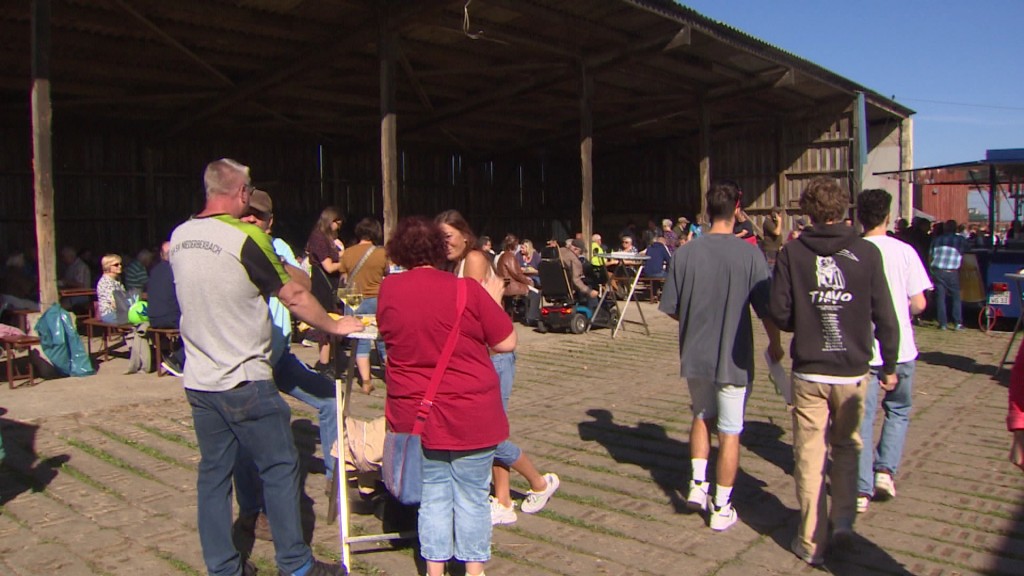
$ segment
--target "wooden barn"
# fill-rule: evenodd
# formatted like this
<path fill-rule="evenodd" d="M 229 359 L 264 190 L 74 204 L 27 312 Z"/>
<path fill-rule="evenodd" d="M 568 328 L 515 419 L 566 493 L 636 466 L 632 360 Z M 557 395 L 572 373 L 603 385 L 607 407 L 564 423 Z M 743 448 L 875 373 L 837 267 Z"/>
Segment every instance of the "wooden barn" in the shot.
<path fill-rule="evenodd" d="M 252 167 L 253 182 L 273 195 L 279 234 L 301 247 L 316 216 L 325 205 L 335 204 L 352 219 L 377 214 L 389 229 L 400 216 L 460 209 L 479 232 L 499 237 L 509 230 L 535 241 L 592 228 L 612 236 L 630 218 L 642 227 L 648 217 L 695 216 L 701 209 L 703 192 L 715 177 L 739 181 L 749 213 L 760 214 L 779 204 L 792 216 L 804 181 L 818 175 L 835 176 L 851 188 L 890 187 L 904 216 L 911 212 L 910 192 L 901 182 L 871 174 L 912 168 L 912 110 L 817 65 L 669 0 L 182 0 L 34 0 L 0 5 L 0 191 L 0 253 L 36 247 L 36 194 L 52 173 L 53 213 L 56 244 L 125 252 L 156 244 L 202 204 L 202 169 L 212 159 L 232 157 Z M 35 155 L 52 148 L 52 172 L 33 173 Z"/>

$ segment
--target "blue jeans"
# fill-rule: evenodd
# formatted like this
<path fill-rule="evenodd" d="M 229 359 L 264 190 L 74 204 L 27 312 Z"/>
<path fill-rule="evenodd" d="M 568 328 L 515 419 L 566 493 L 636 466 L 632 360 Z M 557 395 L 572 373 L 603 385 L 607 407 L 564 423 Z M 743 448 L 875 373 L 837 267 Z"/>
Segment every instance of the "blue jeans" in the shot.
<path fill-rule="evenodd" d="M 360 305 L 354 312 L 356 315 L 372 314 L 376 314 L 378 305 L 378 301 L 377 297 L 364 297 Z M 369 357 L 371 344 L 372 340 L 362 339 L 357 339 L 355 346 L 355 356 L 358 358 L 365 358 Z M 377 350 L 382 364 L 386 361 L 386 352 L 383 338 L 378 338 L 376 341 Z"/>
<path fill-rule="evenodd" d="M 508 404 L 514 381 L 516 356 L 514 352 L 495 354 L 491 356 L 492 363 L 498 375 L 501 394 L 504 409 L 507 415 Z M 495 448 L 495 461 L 507 467 L 511 467 L 521 456 L 522 452 L 518 446 L 506 439 Z"/>
<path fill-rule="evenodd" d="M 884 392 L 882 404 L 885 415 L 880 439 L 876 446 L 874 442 L 874 422 L 879 400 L 880 387 L 878 383 L 878 373 L 872 370 L 865 397 L 864 415 L 862 420 L 860 433 L 863 443 L 859 464 L 858 493 L 869 495 L 874 495 L 874 483 L 873 476 L 876 471 L 886 471 L 895 476 L 898 470 L 906 437 L 912 405 L 913 376 L 915 371 L 916 361 L 897 363 L 896 372 L 898 383 L 894 391 Z"/>
<path fill-rule="evenodd" d="M 273 375 L 279 390 L 318 410 L 318 415 L 321 446 L 324 459 L 325 473 L 328 480 L 332 479 L 337 459 L 331 456 L 331 448 L 337 440 L 337 406 L 333 381 L 308 367 L 289 351 L 285 350 L 274 369 Z M 241 515 L 255 514 L 264 509 L 261 485 L 257 468 L 251 456 L 245 450 L 240 450 L 234 474 L 236 497 Z"/>
<path fill-rule="evenodd" d="M 940 327 L 945 327 L 947 323 L 947 317 L 946 300 L 948 294 L 952 299 L 952 317 L 954 325 L 962 325 L 961 298 L 959 280 L 959 270 L 951 270 L 932 268 L 931 270 L 935 288 L 935 300 L 937 307 L 937 319 Z"/>
<path fill-rule="evenodd" d="M 490 558 L 490 547 L 492 530 L 488 497 L 490 492 L 491 468 L 494 457 L 494 448 L 471 451 L 424 450 L 422 498 L 418 518 L 418 531 L 422 557 L 429 561 L 444 562 L 454 557 L 461 562 L 487 562 Z"/>
<path fill-rule="evenodd" d="M 232 475 L 240 447 L 252 455 L 264 485 L 267 513 L 274 539 L 277 567 L 285 573 L 291 574 L 312 560 L 311 550 L 303 540 L 299 502 L 300 491 L 298 471 L 298 457 L 290 427 L 291 412 L 271 380 L 250 382 L 246 385 L 222 392 L 202 392 L 186 389 L 186 395 L 192 410 L 195 431 L 201 455 L 197 484 L 198 529 L 205 563 L 210 576 L 238 576 L 241 572 L 241 558 L 232 541 Z"/>

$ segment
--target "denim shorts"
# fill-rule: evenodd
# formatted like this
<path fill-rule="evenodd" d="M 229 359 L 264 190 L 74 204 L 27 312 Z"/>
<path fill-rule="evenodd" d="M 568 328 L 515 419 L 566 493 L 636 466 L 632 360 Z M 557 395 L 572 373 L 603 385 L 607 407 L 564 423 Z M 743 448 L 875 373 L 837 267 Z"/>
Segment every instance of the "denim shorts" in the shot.
<path fill-rule="evenodd" d="M 750 393 L 751 386 L 738 386 L 730 384 L 719 384 L 711 381 L 696 379 L 686 379 L 692 402 L 693 417 L 705 420 L 718 419 L 717 428 L 720 433 L 731 434 L 740 434 L 743 428 L 745 405 Z"/>
<path fill-rule="evenodd" d="M 507 415 L 509 401 L 514 381 L 516 356 L 514 352 L 493 354 L 491 357 L 492 363 L 498 375 L 503 407 Z M 511 467 L 521 456 L 522 450 L 508 439 L 496 446 L 495 461 L 507 467 Z"/>
<path fill-rule="evenodd" d="M 365 339 L 357 339 L 355 342 L 355 356 L 358 358 L 369 358 L 372 344 L 376 345 L 382 366 L 386 359 L 386 355 L 384 343 L 382 338 L 378 338 L 376 341 Z M 359 307 L 353 311 L 354 314 L 363 315 L 376 314 L 378 306 L 378 297 L 364 297 Z M 352 308 L 346 307 L 346 312 Z"/>
<path fill-rule="evenodd" d="M 444 562 L 454 558 L 463 562 L 485 562 L 489 560 L 492 529 L 489 500 L 492 464 L 494 457 L 494 448 L 470 451 L 424 450 L 422 495 L 418 518 L 418 530 L 421 556 L 427 561 Z"/>

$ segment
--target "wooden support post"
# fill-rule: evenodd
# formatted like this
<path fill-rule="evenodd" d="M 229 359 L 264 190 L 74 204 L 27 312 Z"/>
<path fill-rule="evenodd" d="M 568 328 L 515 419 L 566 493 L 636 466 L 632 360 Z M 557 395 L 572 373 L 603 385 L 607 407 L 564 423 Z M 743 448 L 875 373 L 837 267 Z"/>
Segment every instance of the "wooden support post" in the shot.
<path fill-rule="evenodd" d="M 699 167 L 700 189 L 700 213 L 697 220 L 702 216 L 710 225 L 710 221 L 707 217 L 707 194 L 710 189 L 711 179 L 711 162 L 710 158 L 711 150 L 711 140 L 710 113 L 706 104 L 702 100 L 699 105 Z"/>
<path fill-rule="evenodd" d="M 33 160 L 37 247 L 40 294 L 40 304 L 43 311 L 58 302 L 54 214 L 54 199 L 51 138 L 52 130 L 52 114 L 49 79 L 50 69 L 50 0 L 32 0 L 32 69 L 33 83 L 31 99 L 33 134 Z"/>
<path fill-rule="evenodd" d="M 383 214 L 384 240 L 388 240 L 397 222 L 398 214 L 397 200 L 398 180 L 397 123 L 395 104 L 395 79 L 396 65 L 394 36 L 389 28 L 386 16 L 382 14 L 380 22 L 379 50 L 380 66 L 381 110 L 381 143 Z"/>
<path fill-rule="evenodd" d="M 913 155 L 913 120 L 910 116 L 902 120 L 899 127 L 900 149 L 900 170 L 910 170 L 914 168 Z M 912 176 L 900 173 L 899 180 L 899 198 L 900 216 L 911 222 L 913 218 L 913 191 Z"/>
<path fill-rule="evenodd" d="M 791 207 L 789 194 L 787 173 L 788 169 L 785 136 L 785 122 L 782 118 L 778 118 L 775 127 L 776 132 L 775 136 L 776 158 L 776 205 L 781 207 L 788 212 Z"/>
<path fill-rule="evenodd" d="M 591 101 L 593 94 L 593 79 L 586 67 L 581 65 L 580 108 L 580 143 L 581 165 L 581 229 L 584 243 L 588 246 L 587 253 L 589 254 L 590 239 L 593 231 L 593 175 L 592 154 L 593 124 L 591 106 Z"/>

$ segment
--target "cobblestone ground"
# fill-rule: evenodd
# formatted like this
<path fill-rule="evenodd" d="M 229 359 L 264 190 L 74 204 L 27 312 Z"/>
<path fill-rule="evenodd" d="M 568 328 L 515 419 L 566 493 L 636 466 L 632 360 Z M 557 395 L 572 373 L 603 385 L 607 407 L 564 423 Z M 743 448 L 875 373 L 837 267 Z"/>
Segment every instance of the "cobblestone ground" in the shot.
<path fill-rule="evenodd" d="M 681 512 L 688 478 L 688 394 L 678 375 L 675 324 L 646 305 L 652 328 L 649 338 L 632 327 L 612 341 L 606 329 L 582 335 L 522 333 L 515 392 L 511 404 L 512 435 L 543 471 L 558 472 L 563 486 L 545 510 L 494 530 L 492 575 L 698 574 L 737 575 L 816 573 L 787 551 L 796 523 L 790 418 L 761 368 L 749 406 L 735 500 L 741 521 L 725 533 L 712 533 L 700 516 Z M 0 478 L 0 575 L 205 574 L 196 529 L 195 479 L 198 456 L 188 408 L 180 392 L 127 405 L 19 420 L 16 411 L 4 415 L 2 431 L 9 458 Z M 858 539 L 852 552 L 829 559 L 826 569 L 834 574 L 1024 575 L 1024 475 L 1007 463 L 1006 373 L 993 377 L 1010 335 L 943 332 L 927 327 L 918 329 L 919 359 L 914 398 L 915 408 L 895 501 L 876 503 L 857 520 Z M 338 526 L 328 525 L 314 411 L 293 401 L 295 435 L 308 472 L 303 508 L 310 520 L 313 547 L 320 557 L 339 558 Z M 355 545 L 353 574 L 416 575 L 414 549 L 383 544 Z M 367 418 L 383 413 L 383 391 L 353 399 L 353 416 Z M 274 574 L 272 545 L 258 541 L 252 553 L 263 574 Z M 382 523 L 370 514 L 352 516 L 353 534 L 378 533 Z M 0 392 L 0 406 L 12 395 L 32 394 L 51 383 L 34 388 Z M 102 388 L 103 373 L 75 385 Z M 137 377 L 139 387 L 155 385 L 155 376 Z M 514 490 L 525 491 L 525 484 L 513 474 Z"/>

